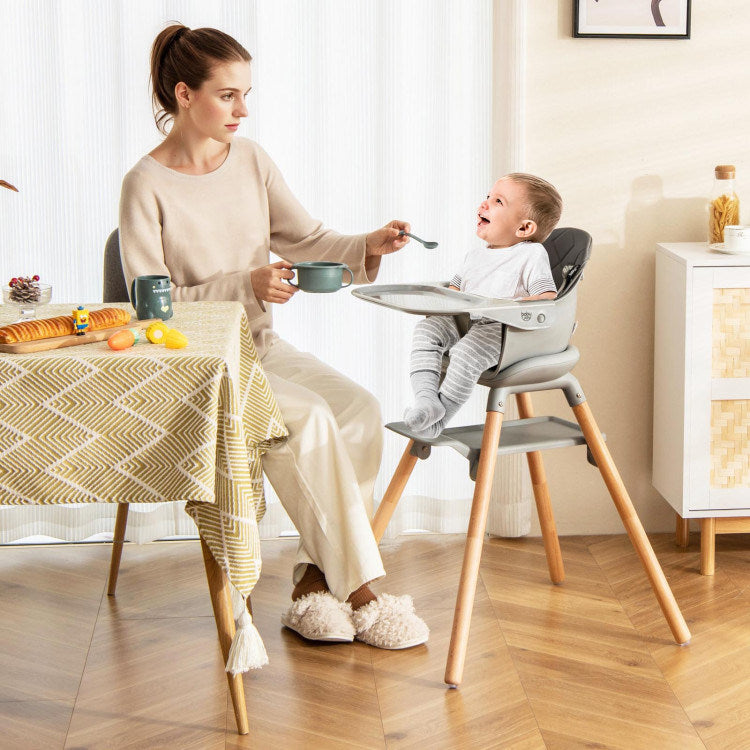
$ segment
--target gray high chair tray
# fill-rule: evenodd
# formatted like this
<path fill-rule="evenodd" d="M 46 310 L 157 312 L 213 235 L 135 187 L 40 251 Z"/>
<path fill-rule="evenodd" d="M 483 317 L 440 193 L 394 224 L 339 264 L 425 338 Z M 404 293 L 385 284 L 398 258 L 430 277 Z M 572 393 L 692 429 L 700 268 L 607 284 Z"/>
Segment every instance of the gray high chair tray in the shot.
<path fill-rule="evenodd" d="M 439 283 L 399 284 L 373 285 L 353 290 L 352 294 L 360 299 L 411 314 L 424 315 L 454 315 L 471 314 L 510 325 L 525 330 L 548 328 L 555 320 L 555 305 L 550 301 L 544 300 L 526 301 L 522 302 L 509 299 L 495 299 L 466 293 L 451 289 L 447 285 Z"/>

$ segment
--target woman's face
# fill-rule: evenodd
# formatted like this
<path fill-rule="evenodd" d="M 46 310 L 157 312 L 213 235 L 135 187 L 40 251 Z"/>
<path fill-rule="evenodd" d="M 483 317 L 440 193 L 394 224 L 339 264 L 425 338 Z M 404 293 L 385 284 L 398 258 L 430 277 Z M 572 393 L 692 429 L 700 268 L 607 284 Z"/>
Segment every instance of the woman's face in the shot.
<path fill-rule="evenodd" d="M 212 70 L 211 75 L 198 90 L 188 89 L 186 97 L 189 106 L 181 111 L 184 115 L 184 122 L 199 134 L 224 143 L 230 142 L 240 123 L 240 119 L 248 115 L 245 99 L 251 88 L 251 71 L 249 62 L 235 61 L 216 65 Z"/>

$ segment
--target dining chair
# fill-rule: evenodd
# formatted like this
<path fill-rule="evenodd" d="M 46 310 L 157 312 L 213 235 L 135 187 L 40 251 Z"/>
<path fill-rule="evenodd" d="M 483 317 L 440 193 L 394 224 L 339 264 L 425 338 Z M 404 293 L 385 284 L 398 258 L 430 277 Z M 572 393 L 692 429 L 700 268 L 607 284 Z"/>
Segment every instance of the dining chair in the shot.
<path fill-rule="evenodd" d="M 105 245 L 103 269 L 103 289 L 102 302 L 107 303 L 130 302 L 121 262 L 119 242 L 119 230 L 115 229 L 109 236 Z M 117 581 L 126 529 L 129 506 L 128 502 L 119 502 L 117 508 L 110 565 L 107 594 L 111 596 L 115 595 Z"/>
<path fill-rule="evenodd" d="M 675 640 L 682 645 L 690 640 L 690 633 L 587 402 L 579 382 L 570 372 L 579 360 L 579 351 L 570 342 L 576 323 L 577 289 L 591 252 L 591 236 L 578 228 L 557 228 L 544 243 L 559 294 L 550 307 L 529 305 L 512 311 L 504 322 L 504 342 L 498 366 L 484 372 L 477 382 L 489 388 L 484 424 L 447 428 L 436 438 L 426 440 L 408 429 L 403 421 L 385 425 L 409 441 L 371 524 L 375 536 L 380 541 L 418 459 L 427 459 L 434 447 L 452 447 L 469 460 L 469 473 L 475 484 L 444 681 L 454 688 L 462 681 L 472 612 L 497 454 L 526 453 L 551 581 L 557 585 L 564 581 L 564 568 L 541 454 L 541 450 L 585 444 L 588 458 L 599 470 L 648 577 Z M 577 420 L 577 424 L 551 416 L 535 417 L 530 392 L 561 389 Z M 515 395 L 520 419 L 502 422 L 509 396 Z M 465 332 L 470 324 L 468 312 L 456 316 L 460 331 Z M 365 299 L 378 294 L 365 288 L 353 293 Z M 397 286 L 383 287 L 383 295 L 393 295 Z"/>
<path fill-rule="evenodd" d="M 235 624 L 232 614 L 231 596 L 227 576 L 216 561 L 208 546 L 201 536 L 202 552 L 214 617 L 216 622 L 221 651 L 226 664 L 235 630 Z M 105 244 L 103 268 L 103 303 L 130 301 L 121 261 L 119 242 L 119 232 L 116 228 L 109 236 Z M 109 596 L 115 595 L 127 524 L 129 505 L 128 501 L 120 501 L 117 506 L 107 591 Z M 239 734 L 248 734 L 249 730 L 242 675 L 226 672 L 236 721 Z M 248 610 L 252 616 L 250 596 L 247 600 Z"/>
<path fill-rule="evenodd" d="M 103 274 L 103 302 L 130 302 L 129 295 L 121 263 L 119 240 L 119 230 L 115 229 L 109 236 L 105 244 Z"/>

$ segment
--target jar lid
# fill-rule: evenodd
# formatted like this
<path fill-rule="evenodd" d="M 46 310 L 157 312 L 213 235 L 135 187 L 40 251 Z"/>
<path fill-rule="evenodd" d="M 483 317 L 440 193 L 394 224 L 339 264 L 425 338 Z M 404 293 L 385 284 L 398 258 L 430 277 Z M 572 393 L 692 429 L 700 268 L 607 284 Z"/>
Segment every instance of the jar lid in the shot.
<path fill-rule="evenodd" d="M 719 165 L 715 167 L 715 177 L 718 179 L 735 179 L 735 165 Z"/>

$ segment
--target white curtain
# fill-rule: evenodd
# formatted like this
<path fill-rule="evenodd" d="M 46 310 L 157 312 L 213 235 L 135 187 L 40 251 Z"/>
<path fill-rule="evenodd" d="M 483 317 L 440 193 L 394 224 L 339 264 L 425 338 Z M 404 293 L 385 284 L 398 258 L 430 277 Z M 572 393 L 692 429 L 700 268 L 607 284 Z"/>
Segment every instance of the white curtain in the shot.
<path fill-rule="evenodd" d="M 235 36 L 253 54 L 253 91 L 249 98 L 250 113 L 239 134 L 258 140 L 276 161 L 292 189 L 311 214 L 342 233 L 368 231 L 395 217 L 409 220 L 416 235 L 441 243 L 433 252 L 412 241 L 405 251 L 384 259 L 377 283 L 447 280 L 475 240 L 474 210 L 492 182 L 493 8 L 492 0 L 377 0 L 260 0 L 188 1 L 0 0 L 0 45 L 15 74 L 6 74 L 0 104 L 1 177 L 16 185 L 21 192 L 0 195 L 0 279 L 36 273 L 52 284 L 54 301 L 76 303 L 101 299 L 101 259 L 105 238 L 116 225 L 121 176 L 160 140 L 150 110 L 148 55 L 153 37 L 172 19 L 192 27 L 215 26 Z M 418 318 L 358 301 L 345 291 L 332 295 L 300 295 L 274 311 L 277 331 L 298 348 L 312 352 L 370 390 L 381 401 L 385 422 L 399 420 L 410 399 L 408 368 L 411 330 Z M 443 448 L 438 459 L 419 462 L 388 533 L 414 528 L 437 531 L 464 531 L 473 489 L 465 459 Z M 79 539 L 111 530 L 114 507 L 10 508 L 0 509 L 0 543 L 40 534 L 66 539 Z M 510 536 L 528 531 L 528 484 L 518 458 L 500 464 L 490 529 Z M 192 532 L 190 519 L 171 503 L 166 506 L 136 506 L 127 535 L 137 541 Z M 269 509 L 260 531 L 266 537 L 292 532 L 294 528 L 268 486 Z M 381 497 L 406 441 L 387 431 L 384 459 L 375 495 Z M 485 389 L 479 388 L 456 420 L 483 420 Z M 513 60 L 495 55 L 506 77 Z"/>

